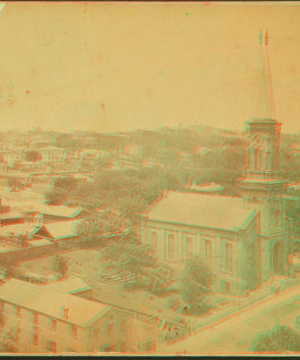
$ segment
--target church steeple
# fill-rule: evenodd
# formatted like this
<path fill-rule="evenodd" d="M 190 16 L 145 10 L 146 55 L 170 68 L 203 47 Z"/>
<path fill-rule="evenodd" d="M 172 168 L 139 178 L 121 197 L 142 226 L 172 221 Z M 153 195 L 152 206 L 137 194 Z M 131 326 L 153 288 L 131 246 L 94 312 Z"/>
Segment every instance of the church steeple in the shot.
<path fill-rule="evenodd" d="M 275 114 L 274 113 L 274 104 L 272 88 L 270 70 L 270 64 L 269 60 L 268 51 L 269 36 L 267 32 L 266 33 L 264 39 L 261 30 L 260 32 L 259 39 L 260 55 L 258 71 L 258 88 L 256 101 L 254 105 L 253 113 L 251 114 L 251 118 L 256 119 L 256 118 L 263 119 L 273 119 Z"/>
<path fill-rule="evenodd" d="M 260 60 L 258 88 L 258 97 L 256 101 L 255 111 L 251 118 L 245 122 L 249 137 L 246 162 L 247 170 L 247 178 L 261 178 L 266 179 L 271 178 L 275 178 L 279 176 L 279 147 L 281 123 L 274 119 L 274 105 L 271 81 L 269 58 L 268 57 L 267 48 L 269 40 L 269 36 L 267 32 L 263 39 L 262 30 L 259 37 L 260 49 Z"/>

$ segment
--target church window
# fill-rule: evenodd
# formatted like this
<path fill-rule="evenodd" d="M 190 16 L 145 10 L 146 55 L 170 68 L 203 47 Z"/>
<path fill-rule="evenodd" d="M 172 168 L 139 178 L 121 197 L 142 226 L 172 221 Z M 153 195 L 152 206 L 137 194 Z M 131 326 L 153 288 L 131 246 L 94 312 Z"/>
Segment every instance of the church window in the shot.
<path fill-rule="evenodd" d="M 274 224 L 275 226 L 281 224 L 281 220 L 282 220 L 281 216 L 281 212 L 278 208 L 278 210 L 276 210 L 274 217 L 275 217 L 274 221 L 275 219 L 275 224 Z"/>
<path fill-rule="evenodd" d="M 166 236 L 165 241 L 165 258 L 168 260 L 173 261 L 175 258 L 175 240 L 173 235 L 171 234 L 170 234 Z"/>
<path fill-rule="evenodd" d="M 265 157 L 266 161 L 266 169 L 271 169 L 271 155 L 269 151 L 267 152 L 266 153 Z"/>
<path fill-rule="evenodd" d="M 228 272 L 232 272 L 233 259 L 232 256 L 232 244 L 228 243 L 226 243 L 224 247 L 224 265 L 225 265 L 224 269 Z"/>
<path fill-rule="evenodd" d="M 148 230 L 148 235 L 146 240 L 146 244 L 149 246 L 152 246 L 152 231 L 150 230 Z"/>
<path fill-rule="evenodd" d="M 187 257 L 191 256 L 193 253 L 193 241 L 191 237 L 187 237 L 186 240 L 186 253 Z"/>
<path fill-rule="evenodd" d="M 258 148 L 256 151 L 256 169 L 260 169 L 261 165 L 261 152 Z"/>
<path fill-rule="evenodd" d="M 154 254 L 156 253 L 157 249 L 157 243 L 158 237 L 156 232 L 153 232 L 152 235 L 152 246 Z"/>
<path fill-rule="evenodd" d="M 211 266 L 212 264 L 212 245 L 210 240 L 206 240 L 205 245 L 205 259 L 208 266 Z"/>

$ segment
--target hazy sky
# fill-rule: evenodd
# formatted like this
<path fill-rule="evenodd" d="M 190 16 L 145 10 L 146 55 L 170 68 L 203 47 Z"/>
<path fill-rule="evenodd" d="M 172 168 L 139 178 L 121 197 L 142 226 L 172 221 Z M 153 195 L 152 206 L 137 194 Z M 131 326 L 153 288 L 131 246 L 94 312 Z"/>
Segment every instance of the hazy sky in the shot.
<path fill-rule="evenodd" d="M 300 126 L 300 3 L 209 3 L 75 3 L 28 3 L 8 3 L 0 13 L 0 130 L 11 129 L 29 129 L 37 125 L 46 130 L 69 131 L 73 130 L 124 131 L 136 128 L 154 129 L 160 126 L 171 126 L 199 124 L 229 128 L 240 129 L 251 114 L 257 89 L 257 76 L 259 57 L 259 30 L 269 29 L 269 51 L 275 106 L 275 118 L 283 123 L 283 132 L 299 132 Z"/>

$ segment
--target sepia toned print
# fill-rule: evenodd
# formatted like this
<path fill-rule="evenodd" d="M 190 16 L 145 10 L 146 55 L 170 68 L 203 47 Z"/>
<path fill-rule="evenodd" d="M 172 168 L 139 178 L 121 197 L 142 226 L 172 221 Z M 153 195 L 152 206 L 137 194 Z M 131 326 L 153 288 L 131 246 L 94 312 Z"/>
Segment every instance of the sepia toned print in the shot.
<path fill-rule="evenodd" d="M 13 2 L 0 5 L 0 353 L 11 355 L 181 355 L 296 354 L 300 352 L 300 196 L 299 78 L 300 3 L 212 3 L 158 3 Z"/>

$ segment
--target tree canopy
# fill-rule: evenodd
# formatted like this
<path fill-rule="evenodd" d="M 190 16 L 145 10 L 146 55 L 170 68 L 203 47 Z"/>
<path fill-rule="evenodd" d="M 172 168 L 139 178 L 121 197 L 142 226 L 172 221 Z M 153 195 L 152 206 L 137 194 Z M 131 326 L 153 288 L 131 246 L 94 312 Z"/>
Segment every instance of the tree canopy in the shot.
<path fill-rule="evenodd" d="M 296 351 L 300 351 L 300 336 L 299 332 L 294 330 L 290 326 L 277 324 L 271 329 L 266 332 L 259 332 L 252 342 L 250 346 L 249 351 L 260 352 L 277 352 Z"/>
<path fill-rule="evenodd" d="M 121 270 L 125 270 L 132 275 L 133 280 L 124 285 L 125 287 L 131 289 L 132 287 L 146 289 L 146 290 L 155 294 L 163 292 L 174 280 L 174 272 L 168 265 L 157 263 L 149 254 L 149 248 L 146 246 L 128 242 L 122 242 L 118 243 L 113 243 L 107 246 L 103 251 L 103 257 L 109 260 L 110 264 L 115 268 Z"/>
<path fill-rule="evenodd" d="M 34 162 L 38 161 L 42 159 L 42 156 L 38 151 L 34 150 L 29 150 L 31 151 L 26 151 L 25 156 L 26 161 L 29 161 Z"/>
<path fill-rule="evenodd" d="M 189 311 L 194 314 L 198 314 L 202 312 L 207 308 L 207 304 L 205 303 L 205 299 L 211 292 L 210 287 L 214 279 L 214 277 L 210 270 L 204 265 L 198 257 L 193 257 L 186 262 L 185 267 L 182 271 L 179 278 L 178 285 L 179 292 L 180 296 L 182 302 L 186 304 Z"/>

